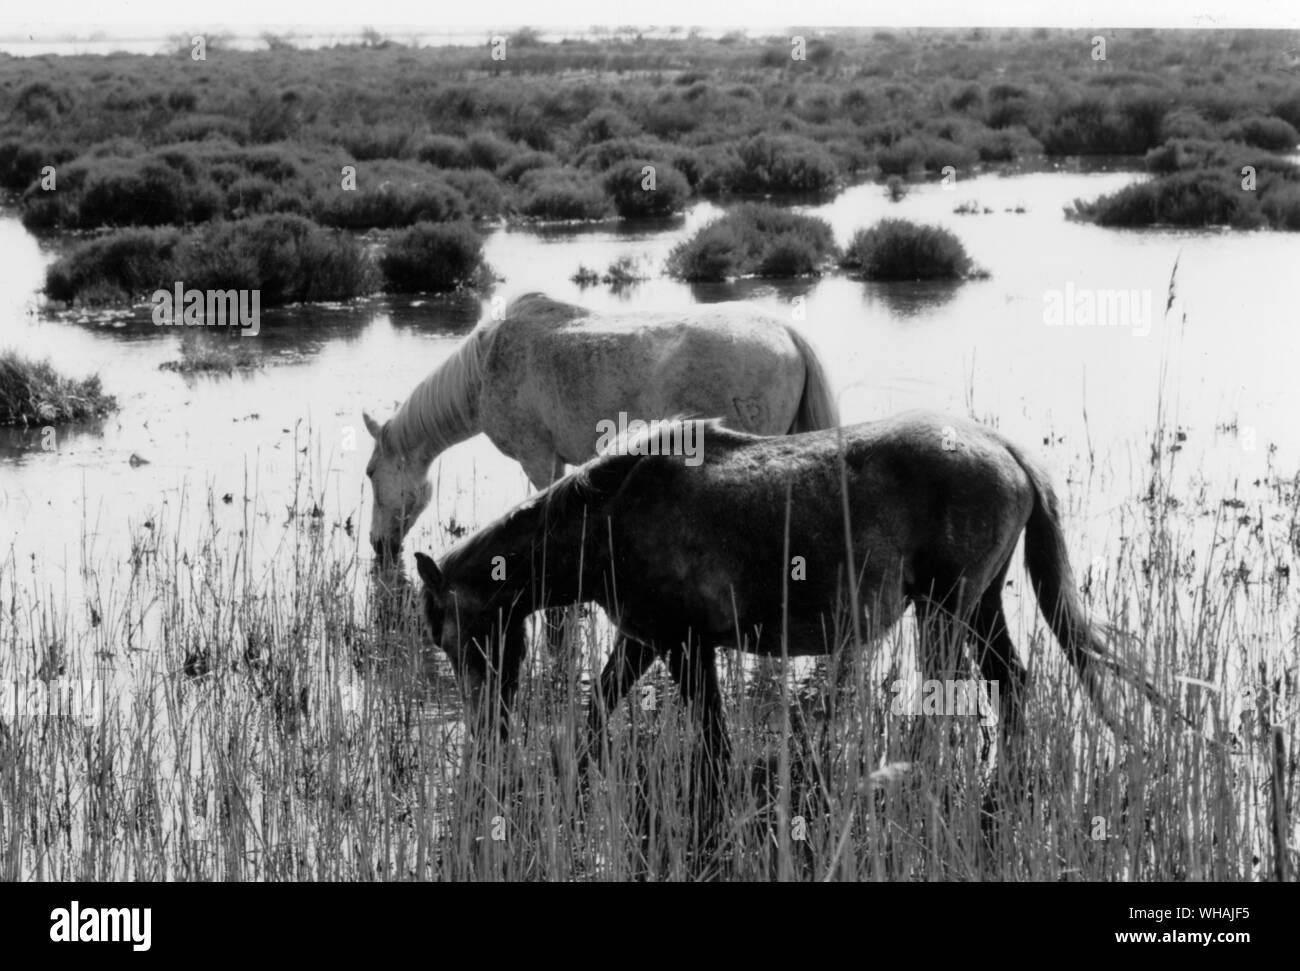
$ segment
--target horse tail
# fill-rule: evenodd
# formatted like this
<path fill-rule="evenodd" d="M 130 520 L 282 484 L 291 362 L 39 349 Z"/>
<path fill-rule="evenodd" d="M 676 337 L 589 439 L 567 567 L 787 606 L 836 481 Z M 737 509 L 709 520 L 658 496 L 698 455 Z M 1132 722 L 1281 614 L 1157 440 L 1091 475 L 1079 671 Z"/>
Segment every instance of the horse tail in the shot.
<path fill-rule="evenodd" d="M 1143 674 L 1139 665 L 1125 663 L 1117 657 L 1099 630 L 1089 619 L 1082 605 L 1068 557 L 1065 538 L 1060 523 L 1057 498 L 1047 473 L 1032 459 L 1020 450 L 1008 444 L 1008 449 L 1030 480 L 1034 493 L 1034 505 L 1025 530 L 1025 563 L 1040 611 L 1102 717 L 1116 734 L 1124 735 L 1124 730 L 1108 707 L 1103 691 L 1102 674 L 1108 672 L 1137 690 L 1159 707 L 1169 707 L 1157 688 Z"/>
<path fill-rule="evenodd" d="M 804 363 L 805 371 L 804 387 L 795 418 L 788 433 L 804 432 L 836 427 L 839 423 L 838 409 L 831 393 L 825 369 L 817 352 L 808 339 L 792 326 L 785 326 Z"/>

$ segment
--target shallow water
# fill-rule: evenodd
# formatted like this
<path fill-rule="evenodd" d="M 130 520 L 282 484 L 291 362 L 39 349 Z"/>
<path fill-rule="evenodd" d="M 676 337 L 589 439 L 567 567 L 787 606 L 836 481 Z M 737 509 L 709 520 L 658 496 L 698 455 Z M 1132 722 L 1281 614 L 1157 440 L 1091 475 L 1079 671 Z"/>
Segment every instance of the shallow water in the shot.
<path fill-rule="evenodd" d="M 1072 509 L 1071 532 L 1103 541 L 1107 513 L 1145 490 L 1149 438 L 1163 390 L 1168 422 L 1186 430 L 1183 461 L 1225 496 L 1269 467 L 1295 469 L 1298 443 L 1291 427 L 1300 395 L 1291 373 L 1300 345 L 1289 281 L 1300 261 L 1300 234 L 1107 230 L 1065 221 L 1061 209 L 1075 198 L 1093 198 L 1144 176 L 1122 172 L 1036 172 L 917 187 L 896 205 L 875 184 L 851 188 L 829 204 L 805 208 L 831 221 L 839 240 L 887 215 L 952 227 L 991 278 L 962 284 L 868 284 L 835 274 L 818 281 L 689 286 L 657 275 L 670 248 L 718 211 L 704 202 L 672 224 L 553 230 L 499 229 L 487 238 L 486 257 L 503 280 L 495 294 L 508 299 L 534 289 L 599 310 L 684 308 L 697 302 L 745 298 L 797 320 L 821 349 L 847 422 L 866 420 L 908 407 L 929 407 L 986 418 L 1042 454 L 1058 481 L 1083 477 L 1095 452 L 1088 507 Z M 348 305 L 267 310 L 254 346 L 265 367 L 230 377 L 185 377 L 158 367 L 178 357 L 179 334 L 153 325 L 146 310 L 98 316 L 45 309 L 36 295 L 52 253 L 23 230 L 13 211 L 0 212 L 0 345 L 51 358 L 64 373 L 99 372 L 121 409 L 97 427 L 59 430 L 55 450 L 43 450 L 40 430 L 0 431 L 0 560 L 12 556 L 36 582 L 77 599 L 81 563 L 122 561 L 141 522 L 162 515 L 181 537 L 208 525 L 237 534 L 250 510 L 277 526 L 293 506 L 297 476 L 311 483 L 328 527 L 368 557 L 363 473 L 371 444 L 359 418 L 363 407 L 381 418 L 456 346 L 484 309 L 471 298 L 375 299 Z M 407 549 L 443 548 L 447 523 L 483 524 L 527 495 L 523 472 L 480 436 L 442 455 L 432 470 L 438 497 Z M 1050 327 L 1044 321 L 1044 294 L 1069 287 L 1135 290 L 1150 296 L 1150 333 L 1135 327 Z M 656 276 L 619 294 L 604 285 L 584 290 L 568 280 L 581 263 L 599 270 L 625 254 L 643 262 Z M 255 556 L 274 556 L 277 535 L 269 529 Z M 1176 299 L 1166 316 L 1167 286 L 1177 260 Z M 953 208 L 975 200 L 988 214 L 956 215 Z"/>

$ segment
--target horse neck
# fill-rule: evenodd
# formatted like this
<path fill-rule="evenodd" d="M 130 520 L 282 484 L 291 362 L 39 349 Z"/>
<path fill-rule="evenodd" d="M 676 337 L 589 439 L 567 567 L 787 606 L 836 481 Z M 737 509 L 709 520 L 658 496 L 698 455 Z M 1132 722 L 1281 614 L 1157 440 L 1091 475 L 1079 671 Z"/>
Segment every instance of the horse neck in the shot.
<path fill-rule="evenodd" d="M 397 453 L 418 458 L 427 467 L 442 451 L 478 433 L 478 400 L 482 382 L 482 358 L 486 334 L 477 329 L 460 346 L 455 353 L 420 382 L 389 423 L 390 444 Z"/>
<path fill-rule="evenodd" d="M 524 604 L 526 612 L 600 598 L 608 545 L 603 540 L 604 520 L 594 508 L 579 505 L 560 511 L 546 508 L 549 492 L 540 495 L 499 522 L 475 535 L 462 549 L 448 558 L 449 580 L 474 589 L 482 602 Z"/>

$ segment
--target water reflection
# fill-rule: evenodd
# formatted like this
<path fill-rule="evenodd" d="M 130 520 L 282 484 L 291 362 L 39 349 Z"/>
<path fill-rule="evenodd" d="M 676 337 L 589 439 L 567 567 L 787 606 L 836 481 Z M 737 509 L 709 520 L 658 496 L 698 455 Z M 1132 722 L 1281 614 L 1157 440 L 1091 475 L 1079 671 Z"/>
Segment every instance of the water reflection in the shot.
<path fill-rule="evenodd" d="M 863 282 L 865 305 L 875 310 L 877 304 L 882 304 L 885 312 L 901 320 L 911 319 L 929 314 L 949 303 L 957 296 L 962 287 L 972 284 L 959 281 L 890 281 L 886 282 Z"/>

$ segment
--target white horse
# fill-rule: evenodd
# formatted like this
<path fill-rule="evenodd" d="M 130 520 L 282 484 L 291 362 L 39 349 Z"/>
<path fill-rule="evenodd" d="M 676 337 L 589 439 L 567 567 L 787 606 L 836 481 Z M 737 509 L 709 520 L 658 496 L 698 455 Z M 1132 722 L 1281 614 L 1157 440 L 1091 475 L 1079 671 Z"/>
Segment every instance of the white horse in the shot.
<path fill-rule="evenodd" d="M 578 465 L 595 456 L 600 431 L 621 418 L 649 420 L 681 416 L 722 419 L 733 429 L 771 436 L 834 427 L 839 421 L 822 364 L 808 341 L 789 325 L 744 303 L 715 304 L 672 314 L 633 313 L 606 317 L 532 293 L 514 300 L 501 320 L 484 322 L 469 335 L 454 354 L 422 381 L 390 420 L 381 425 L 366 413 L 362 418 L 375 443 L 366 471 L 375 497 L 369 539 L 380 559 L 395 558 L 407 533 L 433 497 L 426 473 L 440 452 L 483 431 L 501 452 L 520 462 L 533 487 L 543 490 L 563 474 L 565 464 Z"/>

